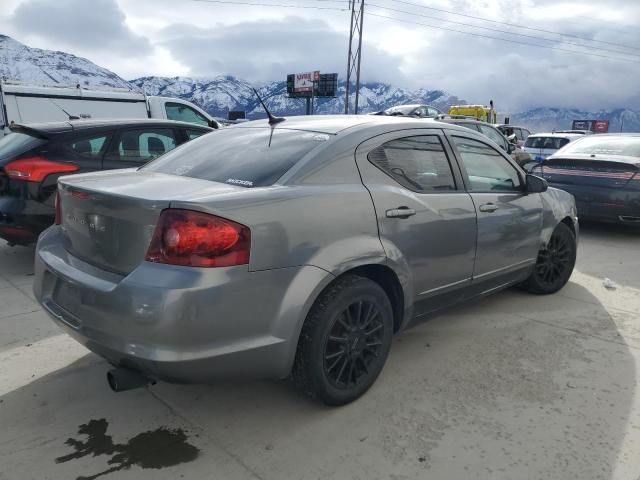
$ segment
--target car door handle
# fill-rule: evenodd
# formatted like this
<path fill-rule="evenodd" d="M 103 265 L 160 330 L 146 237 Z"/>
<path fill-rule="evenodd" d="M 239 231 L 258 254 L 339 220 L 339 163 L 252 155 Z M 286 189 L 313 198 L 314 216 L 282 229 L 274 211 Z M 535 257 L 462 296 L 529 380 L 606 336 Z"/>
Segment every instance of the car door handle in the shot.
<path fill-rule="evenodd" d="M 486 204 L 480 205 L 479 210 L 482 212 L 494 213 L 499 207 L 496 205 L 492 203 L 488 203 Z"/>
<path fill-rule="evenodd" d="M 386 218 L 400 218 L 402 219 L 407 218 L 416 214 L 416 210 L 404 206 L 394 209 L 386 210 Z"/>

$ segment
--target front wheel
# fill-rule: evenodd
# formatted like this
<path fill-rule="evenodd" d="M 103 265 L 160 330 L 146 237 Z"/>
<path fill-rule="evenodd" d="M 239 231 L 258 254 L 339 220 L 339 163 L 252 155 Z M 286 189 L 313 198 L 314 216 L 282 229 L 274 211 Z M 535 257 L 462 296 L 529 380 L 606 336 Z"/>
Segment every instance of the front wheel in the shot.
<path fill-rule="evenodd" d="M 391 304 L 384 290 L 376 283 L 364 277 L 349 275 L 339 279 L 326 289 L 315 302 L 304 323 L 299 342 L 292 374 L 292 378 L 297 387 L 310 396 L 318 399 L 328 405 L 341 405 L 351 402 L 365 393 L 375 381 L 384 366 L 390 348 L 393 331 L 393 317 Z"/>
<path fill-rule="evenodd" d="M 524 289 L 532 293 L 541 294 L 551 294 L 556 292 L 563 288 L 568 281 L 573 271 L 575 265 L 577 248 L 575 235 L 571 229 L 564 223 L 560 223 L 553 232 L 549 241 L 545 247 L 539 252 L 535 266 L 530 276 L 522 285 Z"/>

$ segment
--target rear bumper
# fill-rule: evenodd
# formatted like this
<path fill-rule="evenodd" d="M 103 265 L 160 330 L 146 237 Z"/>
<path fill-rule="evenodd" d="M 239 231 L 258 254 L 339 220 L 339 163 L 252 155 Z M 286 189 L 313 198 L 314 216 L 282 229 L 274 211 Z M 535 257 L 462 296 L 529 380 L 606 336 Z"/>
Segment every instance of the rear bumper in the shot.
<path fill-rule="evenodd" d="M 282 378 L 289 374 L 303 320 L 318 290 L 329 281 L 330 274 L 316 267 L 308 266 L 249 272 L 246 266 L 204 269 L 172 266 L 143 262 L 130 275 L 122 276 L 98 269 L 68 254 L 63 246 L 59 227 L 52 227 L 40 237 L 36 251 L 34 291 L 38 300 L 56 323 L 73 338 L 113 364 L 137 370 L 150 378 L 181 383 L 207 383 L 223 377 L 255 377 Z"/>
<path fill-rule="evenodd" d="M 552 183 L 553 187 L 567 191 L 574 195 L 579 218 L 600 221 L 640 225 L 640 190 L 628 190 L 621 188 L 608 188 L 593 186 L 584 186 Z"/>

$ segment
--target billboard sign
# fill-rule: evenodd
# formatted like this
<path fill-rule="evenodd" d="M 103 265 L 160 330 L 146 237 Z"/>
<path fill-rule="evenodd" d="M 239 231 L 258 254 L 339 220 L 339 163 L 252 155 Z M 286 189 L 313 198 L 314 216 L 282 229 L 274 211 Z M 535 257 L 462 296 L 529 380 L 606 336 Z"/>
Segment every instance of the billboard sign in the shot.
<path fill-rule="evenodd" d="M 572 129 L 577 130 L 586 130 L 591 131 L 595 133 L 607 133 L 609 128 L 609 120 L 574 120 L 572 124 Z"/>
<path fill-rule="evenodd" d="M 295 76 L 293 92 L 295 93 L 308 92 L 312 92 L 313 90 L 314 82 L 319 81 L 320 75 L 320 71 L 313 71 L 315 72 L 296 73 Z"/>
<path fill-rule="evenodd" d="M 338 84 L 337 80 L 338 78 L 338 73 L 324 74 L 319 74 L 319 72 L 313 72 L 314 76 L 318 79 L 311 83 L 309 90 L 299 91 L 296 90 L 296 81 L 298 74 L 288 74 L 286 85 L 289 98 L 309 98 L 313 96 L 318 97 L 335 97 L 337 92 Z M 313 86 L 315 86 L 315 91 L 313 90 Z"/>

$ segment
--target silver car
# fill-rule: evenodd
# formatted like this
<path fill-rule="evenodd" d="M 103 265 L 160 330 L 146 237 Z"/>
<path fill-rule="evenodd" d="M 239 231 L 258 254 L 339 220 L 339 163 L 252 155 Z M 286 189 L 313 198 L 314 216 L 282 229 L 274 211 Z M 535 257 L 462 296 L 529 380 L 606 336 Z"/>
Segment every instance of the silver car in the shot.
<path fill-rule="evenodd" d="M 521 170 L 498 146 L 481 134 L 465 128 L 429 121 L 370 116 L 293 117 L 273 126 L 262 120 L 234 126 L 189 142 L 141 168 L 71 176 L 59 179 L 58 221 L 38 238 L 34 294 L 55 322 L 78 341 L 117 367 L 107 374 L 112 389 L 119 391 L 156 381 L 209 383 L 222 377 L 290 377 L 305 393 L 335 406 L 355 400 L 371 386 L 385 364 L 393 335 L 423 316 L 447 306 L 516 285 L 538 294 L 554 293 L 566 284 L 574 268 L 578 228 L 574 197 Z"/>

